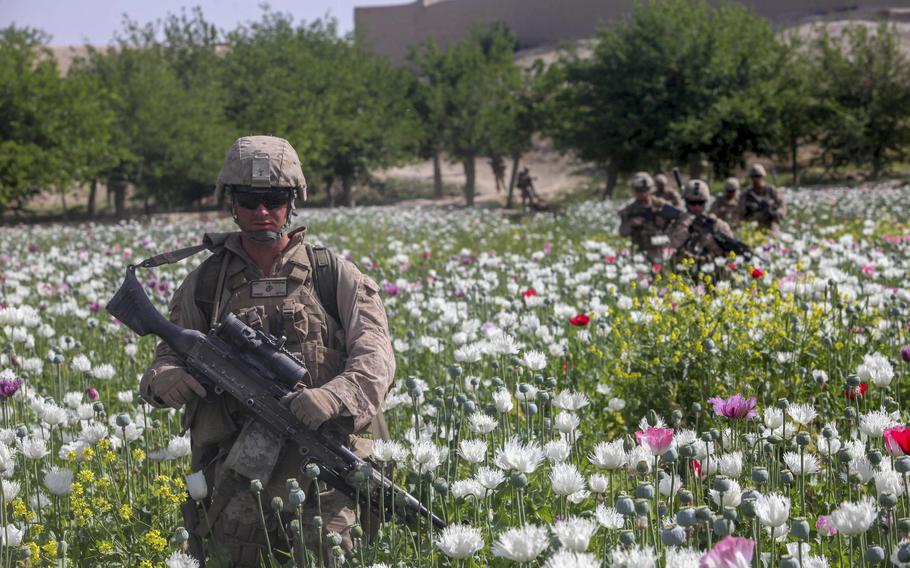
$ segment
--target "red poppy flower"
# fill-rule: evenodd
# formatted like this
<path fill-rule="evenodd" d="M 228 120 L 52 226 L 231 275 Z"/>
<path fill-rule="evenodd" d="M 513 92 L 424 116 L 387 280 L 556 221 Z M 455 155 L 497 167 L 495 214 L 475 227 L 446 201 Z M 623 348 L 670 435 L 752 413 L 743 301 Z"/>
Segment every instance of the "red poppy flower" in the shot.
<path fill-rule="evenodd" d="M 572 325 L 577 326 L 586 326 L 590 322 L 590 318 L 586 314 L 582 313 L 577 315 L 569 320 Z"/>
<path fill-rule="evenodd" d="M 891 428 L 886 428 L 883 432 L 884 444 L 891 455 L 905 455 L 910 453 L 910 428 L 898 425 Z"/>
<path fill-rule="evenodd" d="M 700 463 L 698 459 L 693 459 L 692 464 L 692 468 L 693 472 L 696 477 L 697 478 L 701 478 L 701 467 Z"/>
<path fill-rule="evenodd" d="M 533 296 L 537 296 L 538 294 L 535 289 L 531 288 L 530 288 L 522 292 L 522 296 L 526 298 L 529 297 Z"/>
<path fill-rule="evenodd" d="M 614 256 L 606 256 L 605 258 L 605 262 L 608 264 L 614 264 L 616 261 L 616 257 Z"/>
<path fill-rule="evenodd" d="M 763 277 L 764 273 L 761 269 L 757 268 L 753 268 L 751 272 L 751 275 L 753 279 L 759 279 Z"/>
<path fill-rule="evenodd" d="M 868 386 L 867 383 L 860 383 L 860 385 L 853 389 L 848 389 L 844 391 L 844 396 L 853 401 L 858 393 L 860 397 L 864 397 L 867 391 Z"/>
<path fill-rule="evenodd" d="M 658 263 L 652 263 L 651 267 L 653 272 L 658 273 L 662 272 L 662 264 Z"/>

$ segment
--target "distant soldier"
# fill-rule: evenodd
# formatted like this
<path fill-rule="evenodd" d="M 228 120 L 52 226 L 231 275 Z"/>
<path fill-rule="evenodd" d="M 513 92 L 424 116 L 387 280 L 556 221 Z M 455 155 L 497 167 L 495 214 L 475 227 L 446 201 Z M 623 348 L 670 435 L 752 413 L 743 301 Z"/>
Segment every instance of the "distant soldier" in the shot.
<path fill-rule="evenodd" d="M 539 198 L 534 187 L 533 179 L 530 174 L 528 168 L 526 166 L 519 172 L 516 184 L 521 194 L 522 206 L 526 209 L 530 207 L 533 208 L 537 203 Z"/>
<path fill-rule="evenodd" d="M 670 245 L 677 250 L 674 254 L 674 266 L 687 258 L 694 259 L 697 265 L 713 262 L 715 258 L 727 256 L 731 250 L 745 252 L 746 247 L 734 239 L 732 231 L 726 222 L 704 213 L 709 196 L 709 189 L 706 182 L 697 179 L 687 182 L 683 196 L 686 203 L 686 211 L 673 224 L 669 229 Z"/>
<path fill-rule="evenodd" d="M 761 228 L 769 230 L 776 235 L 779 231 L 779 226 L 786 214 L 786 204 L 781 193 L 776 189 L 765 184 L 764 179 L 766 175 L 764 167 L 759 164 L 752 164 L 749 174 L 752 183 L 751 187 L 743 192 L 740 198 L 739 213 L 740 219 L 746 221 L 756 221 Z"/>
<path fill-rule="evenodd" d="M 668 203 L 674 207 L 679 208 L 683 208 L 683 201 L 678 191 L 671 186 L 666 175 L 662 174 L 657 174 L 654 179 L 656 187 L 654 192 L 654 196 Z"/>
<path fill-rule="evenodd" d="M 637 172 L 631 180 L 631 186 L 635 194 L 635 199 L 621 210 L 619 214 L 621 221 L 619 232 L 621 236 L 631 238 L 633 249 L 644 254 L 652 262 L 663 262 L 663 245 L 654 242 L 654 238 L 664 234 L 669 223 L 665 209 L 669 205 L 662 200 L 652 196 L 654 181 L 647 172 Z"/>
<path fill-rule="evenodd" d="M 709 214 L 728 223 L 734 229 L 739 225 L 739 218 L 740 184 L 738 179 L 734 177 L 730 177 L 725 181 L 724 190 L 721 194 L 716 195 L 710 210 Z"/>

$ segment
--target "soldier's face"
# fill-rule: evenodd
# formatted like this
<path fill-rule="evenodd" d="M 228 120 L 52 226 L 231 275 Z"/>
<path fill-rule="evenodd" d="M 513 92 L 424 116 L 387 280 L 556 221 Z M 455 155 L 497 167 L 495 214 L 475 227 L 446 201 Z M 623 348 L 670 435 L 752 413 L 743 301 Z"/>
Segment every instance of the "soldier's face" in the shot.
<path fill-rule="evenodd" d="M 288 213 L 288 205 L 286 201 L 275 207 L 269 207 L 276 204 L 261 200 L 255 203 L 246 201 L 240 202 L 235 202 L 234 207 L 239 227 L 245 231 L 278 231 L 286 224 Z"/>
<path fill-rule="evenodd" d="M 686 201 L 688 211 L 693 214 L 697 215 L 703 213 L 706 202 L 701 200 L 695 200 L 691 201 Z"/>
<path fill-rule="evenodd" d="M 753 186 L 754 187 L 759 189 L 764 187 L 764 178 L 761 176 L 755 176 L 751 178 Z"/>

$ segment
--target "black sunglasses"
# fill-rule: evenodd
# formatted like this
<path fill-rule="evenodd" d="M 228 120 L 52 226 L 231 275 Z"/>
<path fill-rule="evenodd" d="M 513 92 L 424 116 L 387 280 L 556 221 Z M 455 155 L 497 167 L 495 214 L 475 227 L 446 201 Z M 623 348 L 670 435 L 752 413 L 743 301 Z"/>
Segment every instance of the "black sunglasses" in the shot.
<path fill-rule="evenodd" d="M 234 202 L 241 207 L 246 209 L 255 210 L 261 204 L 270 210 L 276 209 L 288 204 L 290 201 L 290 192 L 263 191 L 265 192 L 242 192 L 234 194 Z"/>
<path fill-rule="evenodd" d="M 703 206 L 707 203 L 704 201 L 699 200 L 697 201 L 687 201 L 687 204 L 693 206 Z"/>

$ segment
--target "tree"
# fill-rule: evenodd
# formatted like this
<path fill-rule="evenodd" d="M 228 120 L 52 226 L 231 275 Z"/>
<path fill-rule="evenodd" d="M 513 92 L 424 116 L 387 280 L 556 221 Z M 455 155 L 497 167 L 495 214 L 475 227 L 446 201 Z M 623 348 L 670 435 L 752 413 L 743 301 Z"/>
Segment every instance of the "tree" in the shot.
<path fill-rule="evenodd" d="M 774 153 L 790 163 L 794 187 L 800 184 L 800 168 L 798 158 L 798 152 L 800 147 L 817 139 L 822 101 L 818 101 L 813 95 L 813 84 L 814 64 L 805 51 L 805 45 L 796 34 L 786 39 L 786 49 L 782 51 L 779 65 L 781 70 L 775 89 L 775 95 L 772 101 L 773 109 L 777 116 Z"/>
<path fill-rule="evenodd" d="M 847 26 L 840 37 L 832 37 L 825 28 L 815 43 L 813 55 L 817 58 L 816 98 L 827 102 L 822 109 L 824 116 L 820 140 L 830 167 L 839 167 L 853 162 L 870 166 L 872 178 L 878 178 L 886 167 L 896 160 L 906 155 L 906 149 L 910 141 L 910 71 L 894 25 L 882 22 L 874 32 L 861 25 Z"/>
<path fill-rule="evenodd" d="M 409 96 L 421 126 L 417 153 L 420 158 L 433 160 L 433 193 L 435 200 L 443 197 L 443 188 L 441 170 L 441 155 L 443 151 L 443 139 L 445 131 L 446 92 L 444 79 L 444 55 L 435 41 L 429 41 L 411 49 L 408 55 L 408 59 L 414 70 L 413 88 L 409 91 Z"/>
<path fill-rule="evenodd" d="M 85 71 L 95 77 L 110 95 L 110 104 L 116 117 L 113 133 L 113 144 L 119 150 L 118 159 L 104 174 L 109 189 L 114 192 L 116 215 L 121 218 L 125 213 L 126 185 L 133 184 L 149 206 L 151 200 L 169 207 L 175 203 L 189 203 L 209 194 L 229 141 L 234 135 L 224 116 L 219 76 L 212 67 L 216 65 L 215 44 L 210 35 L 211 28 L 198 13 L 192 18 L 171 16 L 163 22 L 142 26 L 127 20 L 114 48 L 103 52 L 90 48 Z M 164 44 L 157 39 L 159 27 L 172 44 Z"/>
<path fill-rule="evenodd" d="M 770 146 L 773 118 L 762 112 L 773 96 L 774 63 L 779 46 L 767 22 L 737 6 L 727 4 L 712 10 L 704 0 L 653 0 L 636 2 L 628 19 L 600 32 L 591 58 L 585 59 L 569 54 L 553 72 L 562 85 L 548 100 L 549 118 L 547 129 L 560 149 L 574 151 L 580 158 L 607 170 L 607 183 L 603 196 L 612 195 L 618 175 L 645 168 L 656 168 L 666 158 L 691 162 L 690 173 L 697 176 L 702 155 L 710 158 L 719 174 L 730 169 L 746 151 L 764 151 Z"/>
<path fill-rule="evenodd" d="M 370 55 L 352 40 L 338 37 L 334 22 L 318 21 L 296 28 L 289 16 L 266 11 L 261 20 L 240 28 L 229 35 L 231 49 L 225 56 L 224 81 L 230 85 L 227 114 L 242 131 L 269 133 L 287 138 L 299 153 L 304 171 L 311 180 L 320 180 L 330 190 L 337 179 L 341 185 L 345 205 L 355 205 L 354 185 L 366 178 L 370 169 L 393 164 L 411 152 L 417 126 L 416 114 L 401 93 L 408 88 L 405 72 Z"/>
<path fill-rule="evenodd" d="M 420 48 L 415 58 L 420 74 L 433 90 L 441 95 L 442 146 L 450 158 L 462 164 L 465 174 L 464 196 L 467 206 L 473 206 L 476 192 L 476 159 L 490 151 L 492 141 L 506 139 L 504 132 L 514 126 L 515 108 L 513 97 L 520 85 L 520 72 L 513 59 L 516 44 L 514 35 L 499 27 L 476 30 L 449 48 L 440 58 L 435 55 L 434 39 Z"/>
<path fill-rule="evenodd" d="M 48 114 L 62 89 L 60 75 L 54 58 L 45 46 L 46 36 L 37 30 L 11 27 L 0 30 L 0 211 L 11 208 L 22 209 L 28 198 L 54 182 L 62 181 L 56 176 L 62 157 Z"/>

